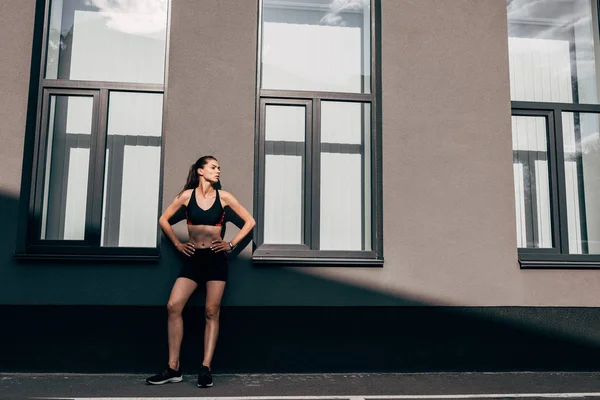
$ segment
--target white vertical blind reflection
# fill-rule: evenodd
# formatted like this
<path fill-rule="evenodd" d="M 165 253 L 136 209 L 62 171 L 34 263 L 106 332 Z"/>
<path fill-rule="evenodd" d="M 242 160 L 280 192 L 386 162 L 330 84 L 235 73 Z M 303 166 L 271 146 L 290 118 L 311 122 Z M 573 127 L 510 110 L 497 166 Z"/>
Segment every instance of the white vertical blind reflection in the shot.
<path fill-rule="evenodd" d="M 158 230 L 157 226 L 161 151 L 160 140 L 162 129 L 163 94 L 114 92 L 110 94 L 105 179 L 101 245 L 107 247 L 156 247 Z"/>
<path fill-rule="evenodd" d="M 50 96 L 47 135 L 46 160 L 42 206 L 41 240 L 83 240 L 85 236 L 88 183 L 89 159 L 90 155 L 89 146 L 91 134 L 93 102 L 93 97 L 59 96 Z"/>
<path fill-rule="evenodd" d="M 303 234 L 304 161 L 305 128 L 306 108 L 302 106 L 282 106 L 268 105 L 265 112 L 265 137 L 267 149 L 265 157 L 265 190 L 263 243 L 268 244 L 303 244 Z M 283 148 L 294 148 L 296 152 L 281 154 L 272 154 L 276 147 L 279 151 Z M 283 142 L 288 143 L 284 147 Z"/>
<path fill-rule="evenodd" d="M 589 254 L 600 254 L 600 161 L 600 115 L 591 113 L 579 113 L 581 142 L 580 144 L 581 150 L 581 166 L 584 191 L 583 201 L 585 201 L 585 213 L 587 241 L 587 250 Z"/>
<path fill-rule="evenodd" d="M 577 167 L 575 162 L 566 161 L 565 164 L 566 194 L 567 206 L 568 233 L 569 243 L 569 252 L 572 254 L 582 254 L 582 247 L 580 209 L 578 194 Z"/>
<path fill-rule="evenodd" d="M 550 203 L 550 194 L 548 163 L 547 161 L 535 160 L 536 186 L 536 191 L 537 207 L 538 221 L 539 243 L 540 248 L 552 248 L 551 226 Z"/>
<path fill-rule="evenodd" d="M 542 152 L 547 152 L 547 141 L 546 122 L 544 117 L 535 117 L 513 116 L 512 119 L 512 132 L 513 150 L 526 150 Z"/>
<path fill-rule="evenodd" d="M 567 196 L 567 211 L 569 246 L 569 253 L 574 254 L 600 254 L 600 210 L 598 206 L 600 202 L 600 151 L 599 115 L 591 113 L 580 113 L 564 112 L 563 117 L 563 132 L 565 167 L 565 181 Z"/>
<path fill-rule="evenodd" d="M 573 101 L 571 83 L 571 64 L 569 42 L 564 40 L 556 40 L 533 38 L 509 37 L 509 51 L 511 95 L 512 100 L 528 101 L 565 102 L 569 103 Z"/>
<path fill-rule="evenodd" d="M 121 209 L 119 225 L 119 239 L 118 243 L 120 247 L 155 247 L 157 240 L 158 191 L 160 171 L 160 147 L 129 146 L 125 145 L 124 152 L 121 203 Z"/>
<path fill-rule="evenodd" d="M 103 192 L 102 211 L 101 228 L 100 247 L 104 246 L 105 230 L 106 225 L 105 221 L 106 217 L 107 199 L 107 190 L 104 190 Z M 108 188 L 108 174 L 110 162 L 110 149 L 107 147 L 106 152 L 104 179 L 103 188 Z"/>
<path fill-rule="evenodd" d="M 517 152 L 514 164 L 515 190 L 515 196 L 517 215 L 517 238 L 520 247 L 530 247 L 551 248 L 553 244 L 552 239 L 552 230 L 550 200 L 549 169 L 547 153 L 548 147 L 546 121 L 546 117 L 512 116 L 512 132 L 513 150 Z M 527 243 L 527 228 L 531 229 L 531 243 Z M 537 226 L 537 236 L 534 230 L 533 226 Z M 535 197 L 535 204 L 532 203 Z"/>
<path fill-rule="evenodd" d="M 575 124 L 574 113 L 563 113 L 563 145 L 565 160 L 565 180 L 567 208 L 567 219 L 569 247 L 570 254 L 582 254 L 583 250 L 582 244 L 581 229 L 580 208 L 578 192 L 579 191 L 577 175 L 577 164 L 573 161 L 568 160 L 577 156 L 577 145 L 575 135 Z"/>
<path fill-rule="evenodd" d="M 264 234 L 263 242 L 267 244 L 303 244 L 302 231 L 302 200 L 303 196 L 302 183 L 303 164 L 301 156 L 267 155 L 265 161 L 265 177 Z"/>
<path fill-rule="evenodd" d="M 371 112 L 370 106 L 365 105 L 364 112 L 363 127 L 364 136 L 362 158 L 363 156 L 363 165 L 364 189 L 363 193 L 364 203 L 364 233 L 363 231 L 364 246 L 363 250 L 372 250 L 372 216 L 371 199 L 372 195 L 371 188 L 371 176 L 372 170 L 371 165 Z"/>
<path fill-rule="evenodd" d="M 90 153 L 89 149 L 79 148 L 72 148 L 69 153 L 69 165 L 67 179 L 67 191 L 65 209 L 65 218 L 63 240 L 80 240 L 84 239 L 86 215 L 87 192 L 88 182 L 89 158 Z"/>
<path fill-rule="evenodd" d="M 524 187 L 523 165 L 520 163 L 515 163 L 513 164 L 516 207 L 516 216 L 517 238 L 517 246 L 523 248 L 527 247 L 526 226 L 525 206 Z"/>
<path fill-rule="evenodd" d="M 324 101 L 321 105 L 321 145 L 330 145 L 331 149 L 321 152 L 320 250 L 370 250 L 370 240 L 363 243 L 364 236 L 370 236 L 370 204 L 365 199 L 370 197 L 370 183 L 362 185 L 370 180 L 370 165 L 365 163 L 363 171 L 363 155 L 365 150 L 361 144 L 370 141 L 370 109 L 368 105 L 360 103 L 347 103 Z"/>
<path fill-rule="evenodd" d="M 49 112 L 50 118 L 49 118 L 47 131 L 48 133 L 47 137 L 46 156 L 44 183 L 42 206 L 41 234 L 40 239 L 45 240 L 47 227 L 48 213 L 49 190 L 52 160 L 52 152 L 54 137 L 54 118 L 56 110 L 56 96 L 50 96 Z"/>
<path fill-rule="evenodd" d="M 89 148 L 71 148 L 68 154 L 69 162 L 65 211 L 64 236 L 64 240 L 84 240 L 87 204 L 88 178 L 89 162 L 90 152 Z M 91 136 L 93 107 L 93 100 L 89 97 L 73 97 L 67 98 L 67 103 L 66 134 L 83 134 Z M 67 142 L 72 142 L 67 138 Z"/>
<path fill-rule="evenodd" d="M 321 197 L 320 250 L 362 250 L 362 232 L 361 228 L 362 220 L 361 165 L 361 154 L 340 154 L 323 152 L 321 156 Z"/>
<path fill-rule="evenodd" d="M 563 146 L 566 158 L 567 157 L 576 155 L 577 152 L 575 136 L 575 126 L 574 113 L 563 113 Z"/>

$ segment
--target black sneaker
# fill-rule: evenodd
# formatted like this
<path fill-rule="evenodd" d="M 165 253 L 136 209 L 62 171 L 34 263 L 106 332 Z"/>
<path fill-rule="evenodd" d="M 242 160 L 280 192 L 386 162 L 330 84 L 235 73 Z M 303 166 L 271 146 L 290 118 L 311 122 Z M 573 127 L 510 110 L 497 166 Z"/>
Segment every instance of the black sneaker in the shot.
<path fill-rule="evenodd" d="M 167 367 L 168 368 L 158 374 L 146 379 L 147 384 L 159 385 L 171 382 L 175 383 L 183 381 L 183 376 L 181 370 L 177 371 Z"/>
<path fill-rule="evenodd" d="M 213 382 L 212 378 L 211 373 L 208 367 L 202 365 L 199 372 L 198 377 L 198 387 L 204 388 L 211 387 L 213 386 Z"/>

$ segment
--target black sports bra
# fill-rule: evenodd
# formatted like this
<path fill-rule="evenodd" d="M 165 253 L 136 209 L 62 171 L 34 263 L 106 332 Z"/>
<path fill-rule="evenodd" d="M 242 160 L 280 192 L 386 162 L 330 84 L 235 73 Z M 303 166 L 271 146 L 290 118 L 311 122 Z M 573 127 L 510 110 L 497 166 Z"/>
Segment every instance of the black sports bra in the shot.
<path fill-rule="evenodd" d="M 208 210 L 204 210 L 199 207 L 196 200 L 196 189 L 194 189 L 186 208 L 187 225 L 204 225 L 221 226 L 224 219 L 225 215 L 220 199 L 218 190 L 216 190 L 216 195 L 214 203 Z"/>

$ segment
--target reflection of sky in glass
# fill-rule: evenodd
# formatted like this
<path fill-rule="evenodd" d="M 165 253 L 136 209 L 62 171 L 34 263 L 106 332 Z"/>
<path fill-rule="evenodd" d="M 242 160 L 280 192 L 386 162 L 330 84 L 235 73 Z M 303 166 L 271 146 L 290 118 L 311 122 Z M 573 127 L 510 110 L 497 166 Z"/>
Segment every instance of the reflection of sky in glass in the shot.
<path fill-rule="evenodd" d="M 129 34 L 160 39 L 165 37 L 168 0 L 62 0 L 53 2 L 53 13 L 61 12 L 61 37 L 60 44 L 55 40 L 49 40 L 49 48 L 56 50 L 60 46 L 63 51 L 67 47 L 63 40 L 73 29 L 75 13 L 64 11 L 76 9 L 100 13 L 105 19 L 105 24 L 107 28 Z"/>
<path fill-rule="evenodd" d="M 370 6 L 370 0 L 331 0 L 331 3 L 329 7 L 329 12 L 321 19 L 321 23 L 328 25 L 346 26 L 346 22 L 340 14 L 344 12 L 354 11 L 358 11 L 362 10 L 365 12 L 367 12 Z"/>
<path fill-rule="evenodd" d="M 88 0 L 87 3 L 95 7 L 106 16 L 106 26 L 111 29 L 130 34 L 154 37 L 156 33 L 161 37 L 166 25 L 167 5 L 167 0 Z"/>
<path fill-rule="evenodd" d="M 262 39 L 262 71 L 261 84 L 263 88 L 270 89 L 311 90 L 341 92 L 370 93 L 370 0 L 305 0 L 299 3 L 287 0 L 264 0 L 263 4 Z"/>
<path fill-rule="evenodd" d="M 106 20 L 106 27 L 118 31 L 134 35 L 140 35 L 159 38 L 163 37 L 166 27 L 167 5 L 167 0 L 64 0 L 64 7 L 79 9 L 84 9 L 88 11 L 95 11 L 103 14 Z M 62 16 L 62 24 L 61 33 L 63 36 L 67 35 L 73 26 L 74 13 L 68 12 L 64 12 Z"/>
<path fill-rule="evenodd" d="M 47 79 L 63 79 L 155 83 L 162 83 L 164 78 L 164 57 L 166 42 L 166 29 L 168 0 L 53 0 L 51 4 L 50 25 L 48 35 L 47 67 L 45 75 Z"/>

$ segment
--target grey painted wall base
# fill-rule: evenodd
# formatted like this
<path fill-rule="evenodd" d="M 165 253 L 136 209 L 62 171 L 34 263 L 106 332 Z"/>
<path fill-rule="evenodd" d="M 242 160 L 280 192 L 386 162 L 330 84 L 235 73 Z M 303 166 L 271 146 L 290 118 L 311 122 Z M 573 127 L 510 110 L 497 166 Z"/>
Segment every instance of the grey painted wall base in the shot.
<path fill-rule="evenodd" d="M 221 318 L 221 332 L 213 365 L 214 372 L 336 372 L 431 371 L 600 370 L 600 347 L 593 342 L 550 333 L 537 326 L 512 323 L 507 321 L 565 318 L 574 319 L 594 326 L 600 322 L 600 308 L 529 308 L 365 307 L 321 308 L 281 307 L 250 308 L 240 307 L 223 307 Z M 0 306 L 0 320 L 4 322 L 0 335 L 0 372 L 155 372 L 167 363 L 166 309 L 159 307 L 41 306 Z M 182 366 L 188 374 L 197 371 L 202 355 L 203 307 L 189 307 L 184 312 L 185 335 L 182 350 Z"/>

